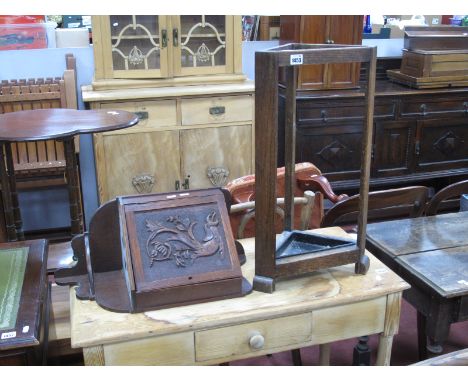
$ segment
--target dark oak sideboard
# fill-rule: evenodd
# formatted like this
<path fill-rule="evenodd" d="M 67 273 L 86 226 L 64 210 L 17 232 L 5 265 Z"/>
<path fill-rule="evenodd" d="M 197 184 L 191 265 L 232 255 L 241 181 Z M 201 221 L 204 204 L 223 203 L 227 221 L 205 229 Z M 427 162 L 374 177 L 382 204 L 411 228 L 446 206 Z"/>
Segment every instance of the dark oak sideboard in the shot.
<path fill-rule="evenodd" d="M 457 179 L 468 177 L 468 87 L 417 90 L 384 80 L 377 80 L 374 114 L 374 129 L 370 185 L 372 189 L 398 187 L 413 184 L 427 184 L 438 188 Z M 296 147 L 296 162 L 311 162 L 319 168 L 336 190 L 357 190 L 359 184 L 362 135 L 364 123 L 364 102 L 363 93 L 355 90 L 344 90 L 340 91 L 298 91 L 296 99 L 297 104 L 296 119 L 297 128 Z M 280 87 L 279 117 L 280 121 L 279 147 L 284 139 L 284 98 Z M 284 164 L 284 153 L 278 152 L 278 167 Z"/>

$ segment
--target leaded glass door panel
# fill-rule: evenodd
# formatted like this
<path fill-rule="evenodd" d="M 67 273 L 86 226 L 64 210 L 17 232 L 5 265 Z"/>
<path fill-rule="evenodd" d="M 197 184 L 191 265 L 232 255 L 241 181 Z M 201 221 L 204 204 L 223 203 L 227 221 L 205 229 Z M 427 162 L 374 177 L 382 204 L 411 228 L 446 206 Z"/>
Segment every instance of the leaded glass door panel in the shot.
<path fill-rule="evenodd" d="M 113 78 L 133 78 L 166 77 L 168 74 L 168 56 L 169 52 L 168 43 L 168 31 L 166 21 L 166 16 L 142 15 L 114 15 L 107 18 L 107 26 L 105 20 L 103 27 L 109 29 L 110 41 L 105 42 L 111 45 L 105 51 L 110 53 L 110 61 L 108 64 L 113 73 Z"/>
<path fill-rule="evenodd" d="M 172 17 L 172 40 L 174 51 L 174 75 L 179 76 L 202 74 L 215 74 L 232 72 L 233 64 L 233 51 L 232 47 L 233 41 L 233 23 L 232 16 L 202 15 L 183 15 Z"/>

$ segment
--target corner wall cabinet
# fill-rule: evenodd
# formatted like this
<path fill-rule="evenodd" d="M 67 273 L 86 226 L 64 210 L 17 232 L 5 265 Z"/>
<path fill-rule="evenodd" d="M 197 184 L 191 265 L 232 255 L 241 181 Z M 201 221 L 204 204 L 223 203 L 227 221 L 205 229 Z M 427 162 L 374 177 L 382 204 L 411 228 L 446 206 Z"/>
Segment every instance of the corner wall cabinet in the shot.
<path fill-rule="evenodd" d="M 95 75 L 93 83 L 82 88 L 83 101 L 92 109 L 120 109 L 136 113 L 140 120 L 138 125 L 121 132 L 94 135 L 95 157 L 100 203 L 120 195 L 206 188 L 225 185 L 228 181 L 253 172 L 254 156 L 253 152 L 254 84 L 242 74 L 242 33 L 241 16 L 210 15 L 154 16 L 119 15 L 115 16 L 93 16 L 93 37 L 95 60 Z"/>
<path fill-rule="evenodd" d="M 194 15 L 170 16 L 136 15 L 116 15 L 112 16 L 93 16 L 93 41 L 95 60 L 95 79 L 94 88 L 109 88 L 117 86 L 139 87 L 146 86 L 163 86 L 186 82 L 183 77 L 191 76 L 189 82 L 197 81 L 193 76 L 202 76 L 197 80 L 201 83 L 208 81 L 203 76 L 209 76 L 215 82 L 229 82 L 246 79 L 241 72 L 241 25 L 240 16 Z M 159 79 L 159 81 L 135 82 L 130 80 L 139 79 Z M 127 82 L 111 80 L 127 78 Z"/>

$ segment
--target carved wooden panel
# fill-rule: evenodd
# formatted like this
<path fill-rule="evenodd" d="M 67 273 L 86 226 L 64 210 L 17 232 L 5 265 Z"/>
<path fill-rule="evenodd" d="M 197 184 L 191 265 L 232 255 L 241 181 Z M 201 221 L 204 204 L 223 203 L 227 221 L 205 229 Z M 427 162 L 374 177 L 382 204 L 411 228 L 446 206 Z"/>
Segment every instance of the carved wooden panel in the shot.
<path fill-rule="evenodd" d="M 413 165 L 412 161 L 413 155 L 414 145 L 415 121 L 386 121 L 375 123 L 375 141 L 373 147 L 373 152 L 374 176 L 392 176 L 406 174 L 411 170 Z"/>
<path fill-rule="evenodd" d="M 442 170 L 444 169 L 468 167 L 468 161 L 467 151 L 468 143 L 468 118 L 460 118 L 456 119 L 438 119 L 418 121 L 418 126 L 416 146 L 416 161 L 417 165 L 416 170 L 421 171 Z"/>
<path fill-rule="evenodd" d="M 241 126 L 229 126 L 210 128 L 187 130 L 181 132 L 181 172 L 183 178 L 190 178 L 190 189 L 214 187 L 212 186 L 223 186 L 231 180 L 253 172 L 252 165 L 252 125 L 243 125 Z M 215 180 L 213 172 L 218 171 L 217 180 Z M 212 170 L 217 167 L 219 170 Z"/>
<path fill-rule="evenodd" d="M 162 131 L 160 132 L 129 134 L 118 134 L 101 136 L 102 144 L 102 149 L 96 152 L 98 168 L 98 175 L 100 187 L 101 203 L 120 195 L 154 192 L 160 192 L 168 190 L 174 190 L 176 180 L 180 179 L 179 170 L 179 133 L 175 131 Z"/>
<path fill-rule="evenodd" d="M 362 124 L 339 125 L 332 125 L 323 127 L 307 128 L 303 128 L 297 129 L 296 150 L 296 163 L 309 161 L 313 163 L 324 173 L 339 173 L 339 178 L 353 177 L 357 176 L 352 174 L 360 171 L 360 156 L 362 144 Z M 332 175 L 329 179 L 333 179 Z"/>

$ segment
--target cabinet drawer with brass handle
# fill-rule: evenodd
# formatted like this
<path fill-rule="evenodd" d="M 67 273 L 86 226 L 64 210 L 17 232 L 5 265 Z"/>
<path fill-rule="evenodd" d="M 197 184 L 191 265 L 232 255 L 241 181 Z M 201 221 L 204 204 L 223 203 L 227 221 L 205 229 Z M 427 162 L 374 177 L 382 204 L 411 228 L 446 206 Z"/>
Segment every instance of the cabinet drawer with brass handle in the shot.
<path fill-rule="evenodd" d="M 305 101 L 298 102 L 297 115 L 297 120 L 299 125 L 320 125 L 328 123 L 358 121 L 364 121 L 365 115 L 364 104 L 360 101 L 341 101 L 337 102 L 328 102 L 324 103 Z M 388 102 L 376 100 L 374 108 L 374 119 L 392 119 L 395 117 L 396 103 L 392 101 Z"/>
<path fill-rule="evenodd" d="M 182 99 L 181 103 L 182 125 L 193 125 L 235 122 L 246 121 L 251 122 L 253 115 L 253 96 L 235 96 L 200 98 Z"/>
<path fill-rule="evenodd" d="M 264 354 L 273 349 L 303 344 L 311 340 L 312 334 L 312 313 L 305 313 L 294 316 L 278 318 L 233 326 L 200 331 L 195 333 L 195 355 L 197 363 L 231 356 L 239 354 L 246 355 Z"/>
<path fill-rule="evenodd" d="M 415 117 L 459 116 L 461 117 L 468 116 L 468 98 L 450 99 L 443 100 L 431 98 L 423 98 L 425 99 L 407 101 L 403 99 L 401 106 L 401 117 Z"/>
<path fill-rule="evenodd" d="M 158 101 L 146 100 L 145 101 L 123 102 L 106 103 L 101 105 L 101 108 L 106 109 L 124 110 L 135 113 L 139 118 L 139 122 L 134 128 L 148 127 L 152 128 L 166 126 L 175 126 L 177 122 L 176 111 L 176 100 L 162 100 Z"/>

